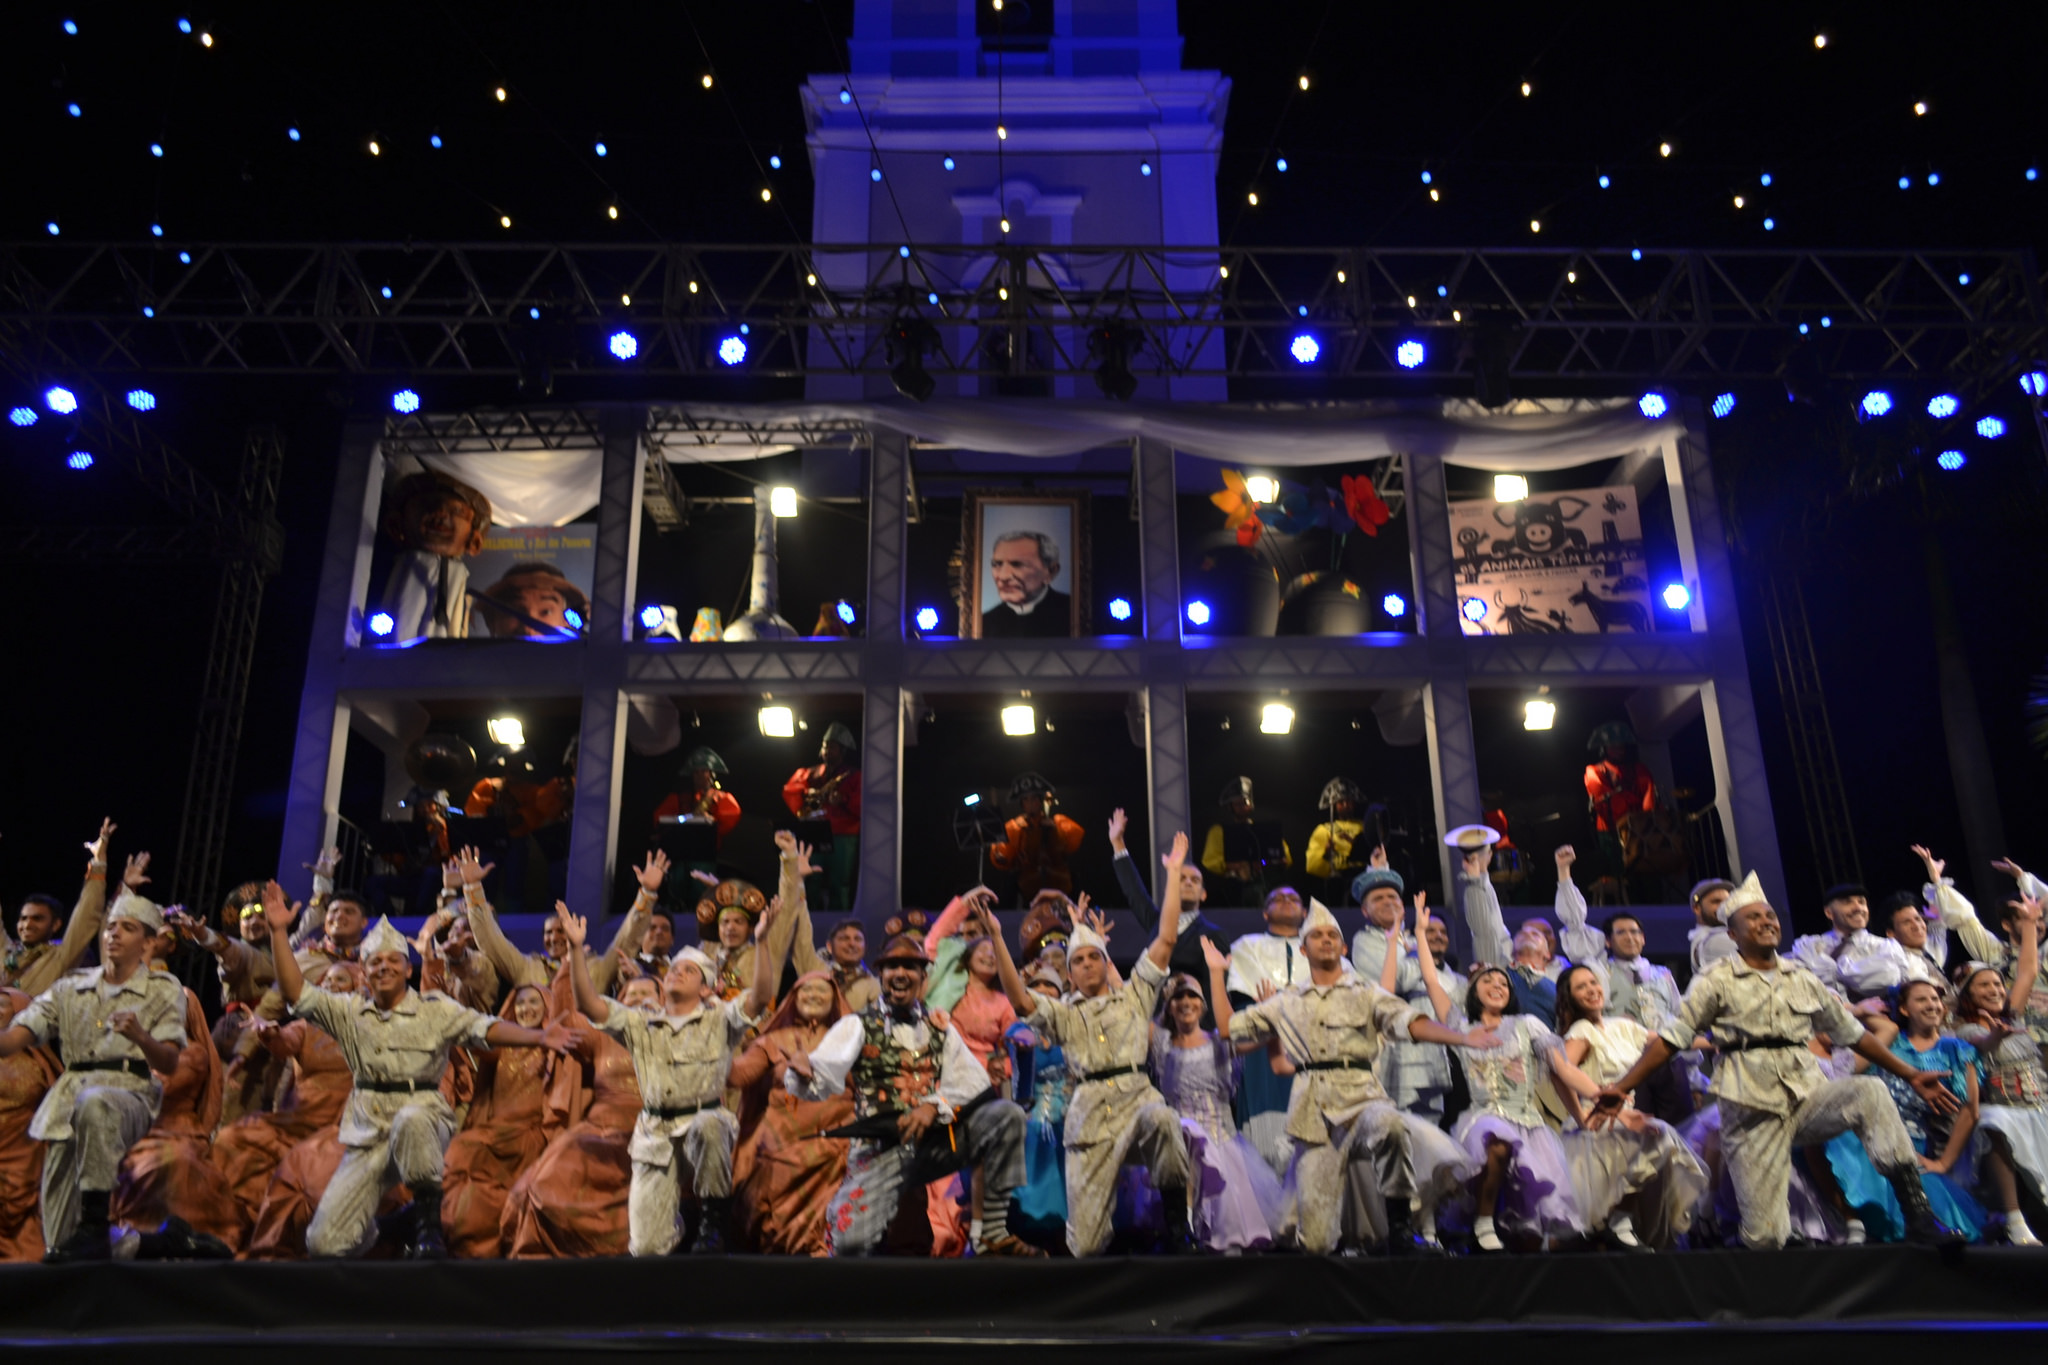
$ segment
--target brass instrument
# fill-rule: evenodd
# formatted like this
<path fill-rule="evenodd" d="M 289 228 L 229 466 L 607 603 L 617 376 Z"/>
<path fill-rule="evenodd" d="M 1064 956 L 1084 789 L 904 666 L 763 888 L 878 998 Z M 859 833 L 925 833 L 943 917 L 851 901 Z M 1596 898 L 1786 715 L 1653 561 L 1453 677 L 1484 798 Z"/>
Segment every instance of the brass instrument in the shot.
<path fill-rule="evenodd" d="M 807 779 L 802 811 L 799 818 L 808 821 L 826 818 L 826 806 L 845 804 L 841 792 L 843 783 L 850 777 L 857 775 L 859 770 L 846 766 L 828 775 L 823 773 L 823 764 L 811 769 Z"/>

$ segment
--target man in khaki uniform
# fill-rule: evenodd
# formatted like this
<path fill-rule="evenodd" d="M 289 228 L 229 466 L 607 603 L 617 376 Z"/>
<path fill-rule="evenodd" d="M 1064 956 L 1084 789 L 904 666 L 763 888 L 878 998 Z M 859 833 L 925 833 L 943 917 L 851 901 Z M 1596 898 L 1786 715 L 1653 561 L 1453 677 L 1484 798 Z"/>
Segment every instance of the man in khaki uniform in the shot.
<path fill-rule="evenodd" d="M 444 1153 L 457 1128 L 456 1115 L 438 1089 L 454 1045 L 546 1047 L 566 1056 L 572 1049 L 572 1035 L 558 1023 L 536 1031 L 463 1007 L 439 992 L 417 993 L 409 985 L 410 947 L 382 917 L 360 945 L 369 996 L 339 995 L 305 982 L 298 959 L 289 952 L 276 955 L 277 987 L 291 1011 L 334 1037 L 350 1067 L 355 1086 L 341 1120 L 339 1138 L 346 1151 L 307 1229 L 307 1250 L 312 1257 L 350 1257 L 365 1254 L 375 1242 L 375 1209 L 386 1193 L 401 1182 L 413 1192 L 417 1227 L 407 1255 L 415 1260 L 446 1257 L 440 1221 L 441 1183 Z M 276 882 L 265 887 L 265 911 L 274 939 L 288 934 L 295 914 Z"/>
<path fill-rule="evenodd" d="M 1375 1064 L 1389 1037 L 1456 1047 L 1496 1047 L 1499 1041 L 1481 1029 L 1462 1034 L 1431 1021 L 1400 998 L 1358 978 L 1345 958 L 1342 932 L 1327 907 L 1313 901 L 1301 939 L 1310 981 L 1243 1009 L 1233 1009 L 1224 987 L 1228 958 L 1212 949 L 1207 954 L 1219 1030 L 1238 1043 L 1277 1041 L 1296 1070 L 1289 1097 L 1286 1131 L 1294 1146 L 1295 1222 L 1304 1249 L 1321 1255 L 1336 1251 L 1343 1239 L 1345 1205 L 1370 1210 L 1373 1201 L 1353 1183 L 1372 1176 L 1385 1209 L 1387 1249 L 1397 1255 L 1440 1251 L 1431 1237 L 1435 1199 L 1443 1192 L 1417 1182 L 1418 1164 L 1435 1176 L 1458 1161 L 1429 1137 L 1442 1134 L 1433 1125 L 1397 1109 L 1376 1077 Z M 1421 1240 L 1412 1231 L 1415 1212 L 1426 1215 Z M 1423 1163 L 1417 1162 L 1417 1142 L 1430 1144 Z"/>
<path fill-rule="evenodd" d="M 1741 1240 L 1750 1249 L 1781 1247 L 1790 1235 L 1788 1188 L 1793 1147 L 1825 1143 L 1852 1129 L 1899 1199 L 1909 1241 L 1938 1245 L 1960 1240 L 1935 1218 L 1922 1185 L 1915 1151 L 1885 1083 L 1868 1074 L 1828 1081 L 1808 1045 L 1818 1032 L 1908 1082 L 1931 1106 L 1952 1113 L 1958 1105 L 1939 1073 L 1915 1070 L 1869 1034 L 1843 1001 L 1804 966 L 1777 953 L 1782 931 L 1754 871 L 1728 899 L 1721 913 L 1737 951 L 1693 979 L 1677 1016 L 1651 1037 L 1640 1059 L 1618 1082 L 1602 1089 L 1598 1115 L 1618 1113 L 1629 1091 L 1700 1035 L 1711 1035 L 1719 1055 L 1711 1088 L 1721 1106 L 1722 1148 L 1740 1208 Z"/>
<path fill-rule="evenodd" d="M 52 897 L 38 895 L 26 898 L 17 916 L 17 939 L 0 923 L 0 986 L 11 987 L 31 996 L 41 995 L 64 974 L 78 967 L 100 932 L 106 900 L 107 846 L 116 827 L 111 820 L 103 820 L 98 838 L 87 845 L 89 860 L 81 895 L 67 920 L 61 913 L 61 904 Z M 129 874 L 137 876 L 147 868 L 148 854 L 129 859 Z"/>
<path fill-rule="evenodd" d="M 627 1149 L 633 1167 L 628 1201 L 629 1255 L 666 1256 L 681 1240 L 680 1218 L 685 1174 L 701 1206 L 693 1253 L 722 1253 L 732 1186 L 731 1168 L 738 1121 L 722 1102 L 732 1055 L 770 1006 L 784 960 L 764 954 L 747 994 L 723 1003 L 717 998 L 717 966 L 696 946 L 676 950 L 663 983 L 663 1013 L 646 1014 L 599 994 L 592 981 L 585 953 L 587 922 L 558 901 L 557 912 L 569 943 L 571 979 L 579 1009 L 598 1026 L 618 1037 L 632 1057 L 644 1104 Z M 791 901 L 802 895 L 793 838 L 781 849 L 782 894 Z M 779 907 L 771 904 L 763 915 L 771 925 Z"/>
<path fill-rule="evenodd" d="M 165 927 L 159 908 L 139 896 L 123 894 L 110 911 L 100 939 L 104 965 L 59 980 L 14 1017 L 12 1025 L 0 1034 L 0 1058 L 33 1046 L 56 1044 L 66 1068 L 47 1092 L 29 1128 L 29 1136 L 48 1143 L 42 1172 L 41 1207 L 47 1262 L 110 1259 L 110 1198 L 123 1156 L 152 1127 L 162 1100 L 162 1084 L 156 1075 L 173 1072 L 186 1041 L 185 991 L 171 975 L 148 969 L 148 944 Z"/>
<path fill-rule="evenodd" d="M 1135 966 L 1130 982 L 1111 988 L 1105 940 L 1088 926 L 1076 927 L 1068 946 L 1068 973 L 1077 997 L 1070 1002 L 1031 992 L 1021 980 L 999 927 L 987 924 L 1006 994 L 1017 1012 L 1045 1042 L 1062 1047 L 1076 1087 L 1068 1105 L 1064 1131 L 1068 1247 L 1075 1257 L 1099 1254 L 1110 1240 L 1118 1174 L 1126 1163 L 1143 1164 L 1161 1196 L 1169 1253 L 1191 1253 L 1195 1248 L 1188 1216 L 1189 1156 L 1179 1117 L 1152 1083 L 1148 1070 L 1153 1014 L 1179 932 L 1180 870 L 1188 855 L 1188 838 L 1181 832 L 1164 858 L 1166 891 L 1156 936 Z M 985 916 L 993 895 L 983 890 L 977 912 Z"/>

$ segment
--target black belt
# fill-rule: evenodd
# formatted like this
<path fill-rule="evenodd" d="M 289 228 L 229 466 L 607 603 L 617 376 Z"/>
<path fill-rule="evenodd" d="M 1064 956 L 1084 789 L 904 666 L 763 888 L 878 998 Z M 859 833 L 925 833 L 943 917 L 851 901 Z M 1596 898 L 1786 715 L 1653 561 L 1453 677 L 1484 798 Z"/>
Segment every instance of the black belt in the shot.
<path fill-rule="evenodd" d="M 1371 1071 L 1375 1068 L 1368 1062 L 1346 1059 L 1333 1059 L 1299 1063 L 1295 1069 L 1302 1071 L 1317 1071 L 1340 1070 Z"/>
<path fill-rule="evenodd" d="M 1805 1049 L 1806 1043 L 1775 1036 L 1746 1038 L 1725 1042 L 1716 1041 L 1717 1050 L 1730 1053 L 1757 1050 Z"/>
<path fill-rule="evenodd" d="M 407 1081 L 381 1081 L 357 1080 L 354 1089 L 376 1093 L 412 1094 L 438 1090 L 438 1082 L 426 1083 Z"/>
<path fill-rule="evenodd" d="M 1134 1064 L 1092 1072 L 1084 1073 L 1081 1079 L 1084 1083 L 1089 1082 L 1110 1079 L 1138 1072 L 1140 1068 Z"/>
<path fill-rule="evenodd" d="M 715 1109 L 720 1106 L 721 1100 L 708 1100 L 697 1104 L 679 1107 L 647 1107 L 642 1112 L 656 1119 L 665 1121 L 690 1116 L 703 1111 Z"/>
<path fill-rule="evenodd" d="M 147 1063 L 139 1059 L 109 1059 L 72 1062 L 65 1069 L 78 1072 L 123 1072 L 144 1080 L 150 1079 L 151 1072 Z"/>

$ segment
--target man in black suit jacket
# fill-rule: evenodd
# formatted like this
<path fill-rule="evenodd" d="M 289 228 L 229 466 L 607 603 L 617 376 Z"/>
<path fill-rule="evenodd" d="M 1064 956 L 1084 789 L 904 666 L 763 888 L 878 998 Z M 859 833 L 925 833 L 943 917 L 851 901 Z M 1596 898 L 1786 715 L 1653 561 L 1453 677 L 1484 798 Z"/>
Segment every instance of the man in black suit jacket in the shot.
<path fill-rule="evenodd" d="M 1169 960 L 1168 972 L 1192 974 L 1198 982 L 1206 980 L 1208 971 L 1201 940 L 1211 940 L 1220 952 L 1228 953 L 1230 940 L 1220 927 L 1199 912 L 1206 893 L 1201 867 L 1182 864 L 1180 939 L 1176 942 Z M 1114 809 L 1108 828 L 1116 876 L 1129 905 L 1148 932 L 1156 930 L 1160 914 L 1124 841 L 1126 818 L 1123 808 Z M 1205 1000 L 1204 1028 L 1213 1028 L 1213 1013 Z"/>
<path fill-rule="evenodd" d="M 1059 546 L 1053 537 L 1042 532 L 1020 531 L 1005 534 L 991 545 L 991 566 L 998 602 L 981 615 L 981 638 L 1070 638 L 1074 633 L 1071 597 L 1050 587 L 1060 570 Z"/>

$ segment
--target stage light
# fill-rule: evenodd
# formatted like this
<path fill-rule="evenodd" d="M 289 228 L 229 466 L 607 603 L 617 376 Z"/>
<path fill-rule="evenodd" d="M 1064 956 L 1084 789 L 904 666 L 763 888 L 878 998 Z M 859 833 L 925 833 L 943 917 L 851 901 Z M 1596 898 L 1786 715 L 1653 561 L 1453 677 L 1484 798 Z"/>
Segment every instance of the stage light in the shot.
<path fill-rule="evenodd" d="M 919 630 L 927 633 L 936 630 L 940 619 L 939 612 L 931 606 L 925 606 L 918 609 L 915 615 L 915 624 Z"/>
<path fill-rule="evenodd" d="M 1310 81 L 1308 76 L 1303 75 L 1298 78 L 1298 88 L 1302 91 L 1307 91 L 1310 87 Z"/>
<path fill-rule="evenodd" d="M 1909 190 L 1911 185 L 1910 178 L 1906 176 L 1900 176 L 1897 181 L 1897 185 L 1900 190 Z"/>
<path fill-rule="evenodd" d="M 1527 498 L 1529 490 L 1526 477 L 1516 474 L 1497 473 L 1494 477 L 1494 496 L 1497 503 L 1508 503 L 1521 501 Z"/>
<path fill-rule="evenodd" d="M 779 705 L 768 705 L 760 708 L 758 715 L 759 730 L 764 736 L 776 738 L 792 738 L 795 734 L 794 714 L 791 707 Z"/>
<path fill-rule="evenodd" d="M 1399 365 L 1407 369 L 1414 369 L 1422 365 L 1426 357 L 1426 351 L 1422 342 L 1411 339 L 1400 343 L 1396 350 L 1396 360 Z"/>
<path fill-rule="evenodd" d="M 2041 397 L 2048 393 L 2048 374 L 2041 371 L 2033 371 L 2021 376 L 2019 382 L 2023 392 L 2035 397 Z"/>
<path fill-rule="evenodd" d="M 502 229 L 510 229 L 512 225 L 512 221 L 509 215 L 500 215 L 499 221 Z"/>
<path fill-rule="evenodd" d="M 665 608 L 657 604 L 648 604 L 642 608 L 639 614 L 639 620 L 644 629 L 653 630 L 660 626 L 664 618 Z"/>
<path fill-rule="evenodd" d="M 1760 184 L 1764 187 L 1770 187 L 1773 182 L 1773 176 L 1769 173 L 1763 173 L 1760 177 Z"/>
<path fill-rule="evenodd" d="M 381 151 L 380 143 L 372 138 L 367 144 L 370 154 L 374 156 L 381 156 Z"/>
<path fill-rule="evenodd" d="M 192 31 L 191 21 L 187 18 L 180 17 L 177 21 L 177 28 L 183 34 L 189 35 Z"/>
<path fill-rule="evenodd" d="M 153 237 L 161 238 L 163 235 L 163 230 L 161 224 L 152 224 L 150 229 Z"/>
<path fill-rule="evenodd" d="M 999 123 L 996 128 L 996 133 L 999 141 L 1006 141 L 1008 136 L 1007 127 Z"/>
<path fill-rule="evenodd" d="M 391 399 L 391 407 L 400 414 L 408 414 L 418 411 L 421 405 L 420 395 L 409 387 L 395 392 Z"/>
<path fill-rule="evenodd" d="M 68 468 L 81 471 L 92 467 L 95 459 L 90 453 L 82 450 L 76 450 L 69 454 L 66 461 Z"/>
<path fill-rule="evenodd" d="M 1640 248 L 1632 248 L 1630 253 L 1632 261 L 1639 262 L 1643 259 L 1643 254 Z"/>
<path fill-rule="evenodd" d="M 1247 195 L 1248 205 L 1256 207 L 1259 202 L 1257 191 L 1250 191 Z"/>
<path fill-rule="evenodd" d="M 209 32 L 202 32 L 199 36 L 199 40 L 202 46 L 210 49 L 214 44 L 214 40 L 213 35 Z"/>
<path fill-rule="evenodd" d="M 1523 97 L 1530 97 L 1533 93 L 1533 86 L 1529 81 L 1523 81 L 1520 86 L 1520 90 Z"/>
<path fill-rule="evenodd" d="M 508 93 L 505 87 L 497 86 L 494 91 L 495 99 L 499 102 L 505 102 L 508 98 Z"/>
<path fill-rule="evenodd" d="M 1674 150 L 1672 144 L 1665 142 L 1659 145 L 1659 153 L 1661 157 L 1668 158 L 1671 156 Z"/>
<path fill-rule="evenodd" d="M 637 356 L 639 348 L 636 337 L 630 332 L 621 330 L 612 334 L 608 339 L 607 348 L 614 357 L 622 361 L 632 359 Z"/>
<path fill-rule="evenodd" d="M 367 620 L 366 625 L 370 634 L 379 638 L 389 637 L 394 631 L 396 626 L 395 620 L 389 612 L 379 611 L 372 614 Z"/>
<path fill-rule="evenodd" d="M 796 489 L 789 486 L 777 486 L 771 489 L 770 500 L 770 511 L 777 518 L 792 518 L 798 516 L 798 498 Z"/>
<path fill-rule="evenodd" d="M 882 171 L 879 167 L 871 169 L 870 175 L 871 181 L 880 182 L 882 178 Z"/>
<path fill-rule="evenodd" d="M 1388 616 L 1395 618 L 1403 618 L 1408 608 L 1404 598 L 1398 593 L 1388 593 L 1382 599 L 1382 608 Z"/>
<path fill-rule="evenodd" d="M 1542 226 L 1539 219 L 1531 219 L 1529 224 L 1532 234 L 1541 232 Z"/>
<path fill-rule="evenodd" d="M 24 428 L 34 425 L 39 419 L 39 415 L 32 407 L 22 406 L 16 406 L 9 412 L 9 420 L 13 426 Z"/>
<path fill-rule="evenodd" d="M 155 318 L 155 309 L 151 306 L 145 305 L 142 309 L 142 313 L 145 318 Z"/>
<path fill-rule="evenodd" d="M 1997 439 L 2002 437 L 2007 431 L 2005 421 L 1995 416 L 1987 416 L 1980 419 L 1976 425 L 1977 434 L 1984 439 Z"/>
<path fill-rule="evenodd" d="M 492 742 L 513 749 L 524 748 L 526 740 L 521 719 L 509 715 L 487 719 L 487 734 Z"/>
<path fill-rule="evenodd" d="M 1954 471 L 1963 467 L 1966 462 L 1966 457 L 1962 451 L 1952 449 L 1940 453 L 1936 459 L 1937 465 L 1944 471 Z"/>
<path fill-rule="evenodd" d="M 1927 415 L 1939 419 L 1943 419 L 1953 416 L 1960 408 L 1960 401 L 1955 395 L 1943 393 L 1930 398 L 1926 407 Z"/>
<path fill-rule="evenodd" d="M 601 158 L 608 156 L 608 148 L 606 143 L 599 141 L 594 146 L 595 155 Z"/>
<path fill-rule="evenodd" d="M 1276 481 L 1269 476 L 1253 475 L 1246 478 L 1245 482 L 1246 492 L 1252 501 L 1259 503 L 1270 503 L 1274 500 L 1277 490 Z"/>
<path fill-rule="evenodd" d="M 191 265 L 191 257 L 189 251 L 181 251 L 179 254 L 179 260 L 181 264 L 187 265 Z"/>
<path fill-rule="evenodd" d="M 1320 355 L 1321 345 L 1313 334 L 1302 333 L 1295 336 L 1289 344 L 1289 353 L 1297 363 L 1305 365 L 1315 362 Z"/>
<path fill-rule="evenodd" d="M 1266 703 L 1262 708 L 1260 729 L 1263 734 L 1285 735 L 1291 733 L 1295 715 L 1293 708 L 1281 703 Z"/>
<path fill-rule="evenodd" d="M 161 143 L 152 142 L 149 147 L 152 157 L 161 159 L 165 153 Z"/>
<path fill-rule="evenodd" d="M 70 19 L 65 19 L 62 24 L 63 30 L 67 35 L 75 36 L 78 32 L 78 27 L 75 21 Z"/>
<path fill-rule="evenodd" d="M 1437 293 L 1440 298 L 1444 298 L 1448 296 L 1448 287 L 1440 284 L 1437 288 Z M 1344 279 L 1340 271 L 1339 278 L 1339 282 L 1342 283 Z"/>
<path fill-rule="evenodd" d="M 153 411 L 157 406 L 157 400 L 154 394 L 144 388 L 128 391 L 125 397 L 128 406 L 139 412 Z"/>
<path fill-rule="evenodd" d="M 1206 627 L 1212 619 L 1212 613 L 1208 604 L 1197 598 L 1187 603 L 1185 610 L 1188 621 L 1198 627 Z"/>
<path fill-rule="evenodd" d="M 1642 395 L 1638 402 L 1638 406 L 1644 417 L 1655 420 L 1664 417 L 1670 410 L 1668 401 L 1664 395 L 1653 391 Z"/>
<path fill-rule="evenodd" d="M 856 619 L 856 610 L 853 605 L 846 601 L 842 600 L 835 605 L 835 614 L 842 623 L 850 626 L 854 624 Z"/>
<path fill-rule="evenodd" d="M 1829 38 L 1826 33 L 1819 33 L 1814 36 L 1813 45 L 1817 50 L 1824 49 L 1828 46 Z"/>
<path fill-rule="evenodd" d="M 843 105 L 850 104 L 852 100 L 851 92 L 843 86 L 838 93 L 839 102 Z"/>
<path fill-rule="evenodd" d="M 1288 161 L 1283 157 L 1276 160 L 1276 170 L 1284 174 L 1288 169 Z"/>
<path fill-rule="evenodd" d="M 607 215 L 610 220 L 616 221 L 619 216 L 619 208 L 615 205 L 609 205 L 607 208 Z"/>
<path fill-rule="evenodd" d="M 391 286 L 385 285 L 380 288 L 380 296 L 387 301 L 394 297 L 394 293 Z"/>
<path fill-rule="evenodd" d="M 1609 189 L 1611 184 L 1610 176 L 1603 174 L 1598 177 L 1598 184 L 1601 189 Z"/>
<path fill-rule="evenodd" d="M 770 169 L 779 170 L 782 166 L 782 160 L 779 155 L 771 155 L 768 160 Z"/>
<path fill-rule="evenodd" d="M 1962 273 L 1957 276 L 1959 287 L 1968 287 L 1971 282 L 1971 276 L 1967 273 Z"/>
<path fill-rule="evenodd" d="M 82 107 L 77 103 L 74 102 L 67 105 L 67 111 L 71 117 L 77 118 L 82 116 Z"/>
<path fill-rule="evenodd" d="M 1927 185 L 1931 187 L 1940 185 L 1940 177 L 1939 173 L 1930 173 L 1926 178 Z"/>
<path fill-rule="evenodd" d="M 51 412 L 60 415 L 69 415 L 77 412 L 79 405 L 78 400 L 74 392 L 62 386 L 54 386 L 46 390 L 43 396 L 45 405 Z"/>
<path fill-rule="evenodd" d="M 927 297 L 928 305 L 935 306 L 939 304 L 939 295 L 935 292 L 928 292 Z"/>
<path fill-rule="evenodd" d="M 443 148 L 444 142 L 440 134 L 436 133 L 430 135 L 430 147 L 437 150 Z"/>
<path fill-rule="evenodd" d="M 729 366 L 735 366 L 746 360 L 748 349 L 746 341 L 738 335 L 730 335 L 720 340 L 716 354 L 721 362 Z"/>
<path fill-rule="evenodd" d="M 1035 709 L 1029 704 L 1017 704 L 1003 707 L 1000 714 L 1003 730 L 1006 735 L 1019 737 L 1033 735 L 1036 729 Z"/>
<path fill-rule="evenodd" d="M 1676 611 L 1686 609 L 1691 603 L 1692 595 L 1688 587 L 1682 583 L 1671 583 L 1664 588 L 1661 595 L 1664 605 L 1669 609 Z"/>
<path fill-rule="evenodd" d="M 1774 217 L 1766 217 L 1763 221 L 1763 226 L 1766 231 L 1770 231 L 1774 230 L 1776 225 Z"/>
<path fill-rule="evenodd" d="M 288 127 L 287 132 L 288 139 L 294 142 L 301 141 L 301 131 L 296 127 Z"/>
<path fill-rule="evenodd" d="M 1546 731 L 1552 729 L 1556 712 L 1556 704 L 1545 700 L 1531 700 L 1525 703 L 1524 728 L 1530 731 Z"/>
<path fill-rule="evenodd" d="M 1875 390 L 1865 393 L 1860 402 L 1860 409 L 1865 418 L 1875 418 L 1884 416 L 1892 411 L 1894 404 L 1891 393 L 1881 390 Z"/>
<path fill-rule="evenodd" d="M 1108 612 L 1113 619 L 1119 622 L 1125 622 L 1131 619 L 1133 612 L 1133 607 L 1129 600 L 1121 597 L 1115 597 L 1108 603 Z"/>
<path fill-rule="evenodd" d="M 962 799 L 962 805 L 966 807 L 972 807 L 980 804 L 982 799 L 979 794 L 971 793 Z"/>
<path fill-rule="evenodd" d="M 1483 598 L 1469 597 L 1462 600 L 1460 608 L 1461 615 L 1469 622 L 1476 624 L 1483 620 L 1487 613 L 1487 606 Z"/>
<path fill-rule="evenodd" d="M 1726 418 L 1734 411 L 1737 405 L 1737 399 L 1735 393 L 1727 392 L 1719 395 L 1713 401 L 1711 409 L 1712 414 L 1716 419 Z"/>
<path fill-rule="evenodd" d="M 1423 184 L 1427 185 L 1433 183 L 1433 177 L 1432 172 L 1425 170 L 1420 173 L 1420 179 Z"/>

